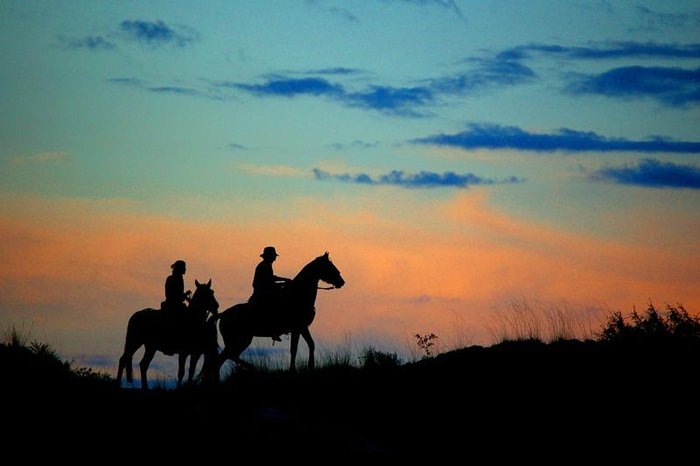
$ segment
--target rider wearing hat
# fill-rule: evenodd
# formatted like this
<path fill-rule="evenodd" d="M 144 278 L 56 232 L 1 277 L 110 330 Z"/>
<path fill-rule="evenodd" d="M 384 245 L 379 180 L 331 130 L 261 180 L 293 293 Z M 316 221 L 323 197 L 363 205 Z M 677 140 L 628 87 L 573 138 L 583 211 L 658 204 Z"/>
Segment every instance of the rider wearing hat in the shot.
<path fill-rule="evenodd" d="M 190 302 L 191 290 L 184 291 L 184 275 L 186 272 L 186 263 L 182 260 L 178 260 L 171 264 L 172 273 L 166 278 L 165 285 L 165 301 L 161 303 L 161 308 L 165 311 L 167 332 L 165 339 L 166 348 L 162 351 L 167 355 L 171 355 L 177 350 L 177 346 L 187 334 L 186 322 L 185 321 L 187 306 L 185 302 Z"/>
<path fill-rule="evenodd" d="M 260 256 L 263 260 L 256 266 L 254 277 L 252 285 L 254 290 L 252 295 L 249 299 L 249 303 L 259 307 L 268 310 L 274 303 L 279 294 L 282 284 L 290 282 L 289 278 L 276 276 L 273 271 L 272 265 L 278 255 L 273 246 L 266 246 Z M 278 336 L 272 340 L 281 341 Z"/>
<path fill-rule="evenodd" d="M 176 260 L 171 266 L 172 271 L 171 275 L 166 278 L 165 285 L 165 302 L 162 304 L 164 309 L 172 313 L 182 313 L 186 308 L 185 301 L 189 302 L 191 291 L 184 291 L 184 275 L 186 272 L 186 263 L 182 260 Z"/>

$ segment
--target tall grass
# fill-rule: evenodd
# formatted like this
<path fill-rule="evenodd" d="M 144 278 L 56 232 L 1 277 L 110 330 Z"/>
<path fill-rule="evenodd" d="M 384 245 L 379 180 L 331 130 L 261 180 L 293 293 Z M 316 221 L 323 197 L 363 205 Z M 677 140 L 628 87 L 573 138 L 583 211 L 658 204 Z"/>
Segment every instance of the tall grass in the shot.
<path fill-rule="evenodd" d="M 523 298 L 516 300 L 512 300 L 507 307 L 495 310 L 495 314 L 490 322 L 486 324 L 486 328 L 492 339 L 493 343 L 508 341 L 520 341 L 535 340 L 545 342 L 551 342 L 574 339 L 587 340 L 594 339 L 596 333 L 594 321 L 599 321 L 602 311 L 596 308 L 584 307 L 575 307 L 566 302 L 550 303 L 531 301 Z"/>

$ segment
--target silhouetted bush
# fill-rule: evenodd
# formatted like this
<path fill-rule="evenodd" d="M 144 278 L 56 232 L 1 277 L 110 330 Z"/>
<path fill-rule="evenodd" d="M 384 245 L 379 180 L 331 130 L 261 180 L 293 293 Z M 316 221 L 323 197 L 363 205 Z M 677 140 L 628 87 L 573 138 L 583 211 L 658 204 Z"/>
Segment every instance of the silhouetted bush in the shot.
<path fill-rule="evenodd" d="M 687 311 L 680 303 L 676 306 L 668 305 L 665 315 L 659 312 L 652 303 L 649 303 L 647 310 L 641 314 L 634 310 L 627 320 L 620 312 L 613 312 L 608 318 L 599 336 L 601 341 L 630 344 L 639 343 L 662 342 L 700 341 L 700 317 L 691 315 Z"/>
<path fill-rule="evenodd" d="M 85 367 L 71 367 L 71 363 L 63 360 L 49 344 L 30 340 L 29 332 L 24 332 L 13 326 L 5 331 L 2 338 L 5 342 L 0 342 L 0 364 L 8 373 L 12 374 L 11 385 L 18 387 L 30 387 L 39 390 L 43 384 L 57 388 L 71 382 L 80 381 L 92 381 L 107 382 L 111 381 L 111 377 L 107 374 Z"/>
<path fill-rule="evenodd" d="M 400 366 L 401 362 L 396 352 L 382 352 L 372 347 L 368 347 L 360 358 L 362 368 L 371 370 L 392 368 Z"/>

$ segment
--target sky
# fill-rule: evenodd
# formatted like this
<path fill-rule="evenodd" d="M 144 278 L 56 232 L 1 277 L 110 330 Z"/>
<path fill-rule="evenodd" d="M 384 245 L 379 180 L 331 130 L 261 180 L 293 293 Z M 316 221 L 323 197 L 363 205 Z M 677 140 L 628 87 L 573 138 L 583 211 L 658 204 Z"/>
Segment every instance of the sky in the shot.
<path fill-rule="evenodd" d="M 508 321 L 508 313 L 522 306 L 595 327 L 605 313 L 680 303 L 691 312 L 700 312 L 700 10 L 697 1 L 646 1 L 288 0 L 272 2 L 224 1 L 1 1 L 0 10 L 0 327 L 17 327 L 54 346 L 62 355 L 88 365 L 113 367 L 122 348 L 128 317 L 137 310 L 159 305 L 172 261 L 187 260 L 186 288 L 210 279 L 223 310 L 250 297 L 253 272 L 265 245 L 277 248 L 276 274 L 292 277 L 308 262 L 327 251 L 347 282 L 343 289 L 319 292 L 312 332 L 323 350 L 353 343 L 400 351 L 415 345 L 414 334 L 436 333 L 443 348 L 465 344 L 488 344 Z"/>

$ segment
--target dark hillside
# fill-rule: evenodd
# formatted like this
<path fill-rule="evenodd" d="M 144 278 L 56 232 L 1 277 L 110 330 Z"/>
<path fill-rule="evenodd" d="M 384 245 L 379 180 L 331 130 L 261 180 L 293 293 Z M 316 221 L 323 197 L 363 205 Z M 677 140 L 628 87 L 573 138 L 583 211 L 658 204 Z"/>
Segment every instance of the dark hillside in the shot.
<path fill-rule="evenodd" d="M 311 372 L 240 372 L 217 388 L 196 387 L 175 391 L 153 390 L 147 393 L 117 388 L 113 382 L 95 374 L 77 372 L 51 355 L 24 348 L 0 346 L 0 364 L 16 376 L 4 381 L 5 417 L 15 428 L 14 434 L 29 432 L 56 441 L 114 439 L 169 445 L 212 443 L 278 461 L 328 461 L 338 456 L 350 464 L 378 464 L 461 455 L 487 455 L 492 462 L 512 458 L 557 458 L 565 452 L 583 458 L 604 452 L 615 454 L 657 454 L 672 445 L 669 455 L 696 444 L 694 423 L 700 413 L 698 400 L 700 349 L 697 343 L 628 345 L 600 341 L 563 341 L 549 344 L 533 341 L 503 343 L 489 347 L 469 347 L 410 364 L 381 368 L 327 367 Z M 176 452 L 160 446 L 157 451 L 164 457 Z"/>

